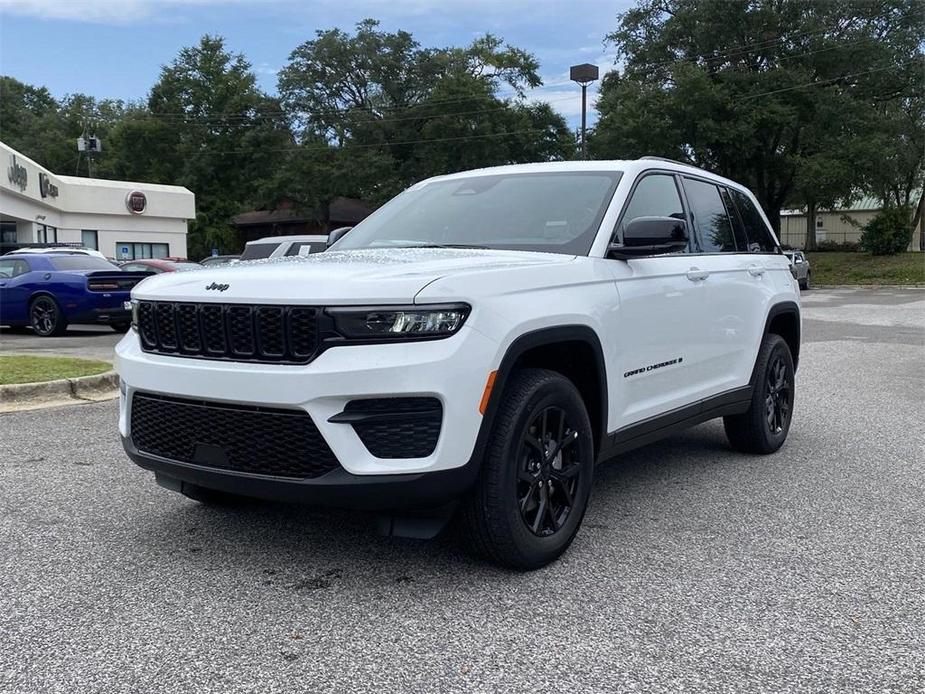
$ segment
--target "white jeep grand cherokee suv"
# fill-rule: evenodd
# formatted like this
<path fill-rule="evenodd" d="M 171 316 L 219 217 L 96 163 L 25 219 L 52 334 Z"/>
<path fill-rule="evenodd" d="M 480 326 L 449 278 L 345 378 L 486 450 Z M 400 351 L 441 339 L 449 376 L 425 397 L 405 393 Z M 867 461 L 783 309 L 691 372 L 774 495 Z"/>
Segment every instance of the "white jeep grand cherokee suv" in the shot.
<path fill-rule="evenodd" d="M 117 347 L 117 368 L 122 380 L 119 428 L 128 455 L 163 485 L 200 501 L 213 502 L 247 496 L 387 511 L 393 533 L 432 535 L 453 512 L 468 544 L 499 564 L 522 569 L 541 567 L 565 552 L 583 519 L 597 462 L 718 416 L 735 450 L 771 454 L 783 444 L 790 426 L 801 327 L 798 290 L 777 241 L 750 191 L 729 180 L 678 163 L 650 158 L 634 161 L 550 163 L 501 167 L 432 178 L 411 187 L 343 236 L 329 251 L 283 262 L 264 261 L 151 277 L 133 290 L 134 328 Z"/>

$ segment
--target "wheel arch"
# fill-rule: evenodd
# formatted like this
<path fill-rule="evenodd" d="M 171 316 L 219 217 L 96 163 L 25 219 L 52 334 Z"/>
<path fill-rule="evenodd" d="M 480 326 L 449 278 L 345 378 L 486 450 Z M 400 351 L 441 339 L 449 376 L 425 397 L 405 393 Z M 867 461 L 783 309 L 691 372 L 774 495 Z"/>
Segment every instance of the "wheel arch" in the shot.
<path fill-rule="evenodd" d="M 798 365 L 801 340 L 801 326 L 799 306 L 790 300 L 773 305 L 770 309 L 766 319 L 763 335 L 774 334 L 780 335 L 787 343 L 792 355 L 795 371 Z"/>
<path fill-rule="evenodd" d="M 577 324 L 544 328 L 526 333 L 515 339 L 507 349 L 499 365 L 475 446 L 475 453 L 480 456 L 490 434 L 499 405 L 510 377 L 518 368 L 526 367 L 545 368 L 560 373 L 573 382 L 584 400 L 592 426 L 596 455 L 606 443 L 607 436 L 608 396 L 605 359 L 600 340 L 596 332 L 589 326 Z"/>

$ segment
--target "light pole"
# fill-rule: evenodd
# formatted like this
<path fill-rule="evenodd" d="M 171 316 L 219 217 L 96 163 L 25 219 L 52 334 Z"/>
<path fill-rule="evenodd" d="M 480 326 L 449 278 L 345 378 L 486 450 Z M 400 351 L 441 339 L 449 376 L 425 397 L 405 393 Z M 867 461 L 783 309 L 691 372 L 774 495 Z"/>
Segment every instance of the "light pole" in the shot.
<path fill-rule="evenodd" d="M 570 67 L 570 79 L 576 82 L 581 86 L 582 92 L 581 125 L 581 159 L 587 160 L 586 135 L 586 94 L 587 86 L 599 78 L 599 68 L 595 65 L 586 63 Z"/>

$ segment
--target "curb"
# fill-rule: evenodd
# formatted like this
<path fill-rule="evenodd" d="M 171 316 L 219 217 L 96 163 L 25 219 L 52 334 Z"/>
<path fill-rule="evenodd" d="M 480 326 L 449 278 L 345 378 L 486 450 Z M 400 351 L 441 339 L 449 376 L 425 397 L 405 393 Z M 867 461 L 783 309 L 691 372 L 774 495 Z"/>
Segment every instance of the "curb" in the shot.
<path fill-rule="evenodd" d="M 80 402 L 99 402 L 117 397 L 119 378 L 115 371 L 111 370 L 100 374 L 75 378 L 60 379 L 46 382 L 4 385 L 0 386 L 0 412 L 6 412 Z"/>

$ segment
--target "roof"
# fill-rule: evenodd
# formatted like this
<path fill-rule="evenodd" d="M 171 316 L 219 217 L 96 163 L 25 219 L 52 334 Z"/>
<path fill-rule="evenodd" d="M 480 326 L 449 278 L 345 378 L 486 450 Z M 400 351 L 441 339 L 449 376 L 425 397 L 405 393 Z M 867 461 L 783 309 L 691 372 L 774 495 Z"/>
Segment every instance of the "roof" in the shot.
<path fill-rule="evenodd" d="M 742 184 L 696 166 L 663 158 L 651 157 L 644 157 L 636 160 L 609 160 L 561 161 L 506 165 L 477 169 L 434 177 L 420 182 L 413 187 L 436 181 L 462 179 L 475 176 L 507 174 L 570 172 L 622 172 L 635 178 L 635 174 L 648 169 L 657 169 L 704 176 L 732 187 L 747 189 Z"/>
<path fill-rule="evenodd" d="M 274 224 L 296 223 L 320 219 L 323 215 L 314 214 L 299 210 L 293 204 L 285 204 L 271 210 L 255 210 L 242 213 L 232 217 L 232 224 L 236 226 L 248 226 Z M 372 207 L 363 201 L 356 198 L 334 197 L 328 205 L 327 218 L 334 221 L 355 223 L 360 221 L 371 213 Z"/>
<path fill-rule="evenodd" d="M 280 236 L 265 237 L 247 242 L 245 245 L 271 243 L 296 242 L 323 242 L 327 241 L 327 235 L 284 235 Z"/>

